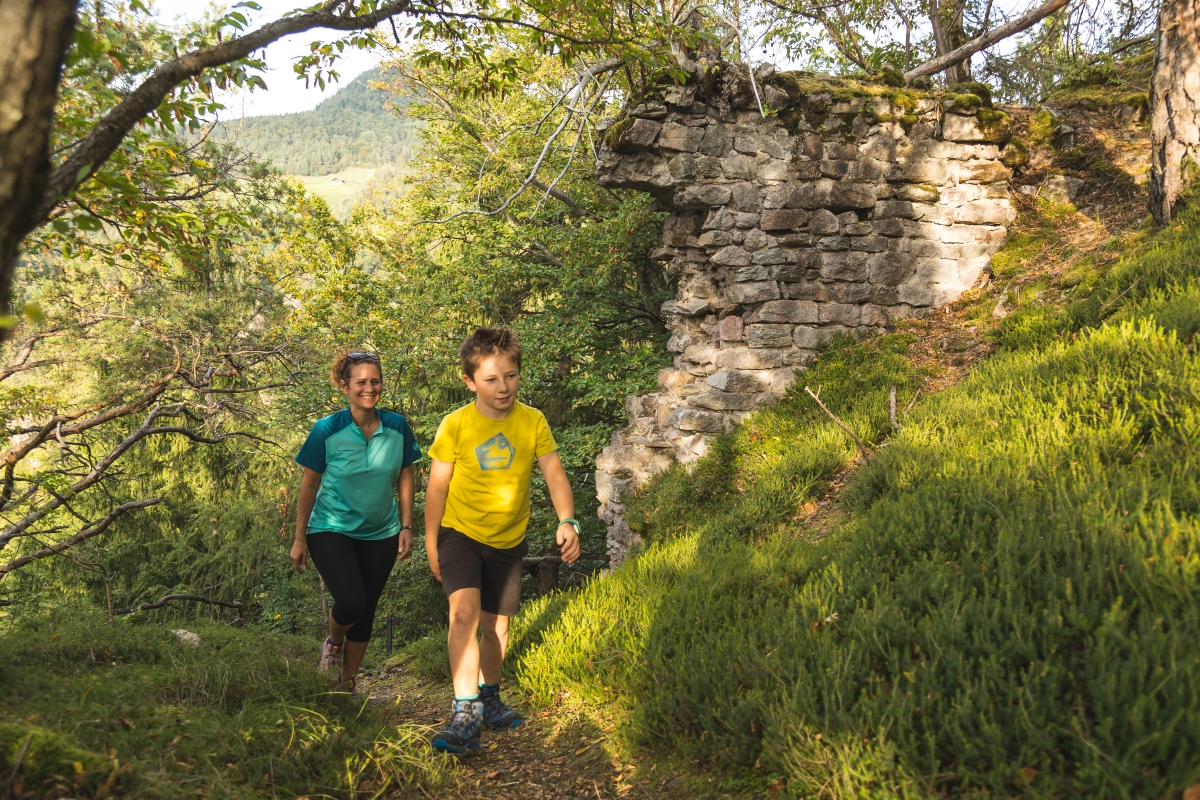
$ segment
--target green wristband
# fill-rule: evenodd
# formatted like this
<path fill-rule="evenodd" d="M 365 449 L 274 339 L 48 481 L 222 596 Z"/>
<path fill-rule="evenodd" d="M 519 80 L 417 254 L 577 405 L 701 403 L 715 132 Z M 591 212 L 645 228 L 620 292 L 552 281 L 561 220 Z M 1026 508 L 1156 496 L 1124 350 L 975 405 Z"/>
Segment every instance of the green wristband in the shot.
<path fill-rule="evenodd" d="M 561 519 L 559 525 L 569 523 L 575 528 L 577 535 L 580 533 L 580 525 L 577 519 L 571 518 Z"/>

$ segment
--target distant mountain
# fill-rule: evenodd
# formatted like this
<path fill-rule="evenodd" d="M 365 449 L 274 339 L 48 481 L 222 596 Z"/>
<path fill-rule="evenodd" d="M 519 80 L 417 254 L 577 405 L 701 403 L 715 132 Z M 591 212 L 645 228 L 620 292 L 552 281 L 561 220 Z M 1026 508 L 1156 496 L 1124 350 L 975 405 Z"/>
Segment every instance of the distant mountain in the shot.
<path fill-rule="evenodd" d="M 367 84 L 381 75 L 378 67 L 360 75 L 313 110 L 291 114 L 251 117 L 219 124 L 213 136 L 237 141 L 243 148 L 274 164 L 285 173 L 308 176 L 325 175 L 352 167 L 377 167 L 402 164 L 408 160 L 418 142 L 417 133 L 420 123 L 400 118 L 385 108 L 386 93 L 371 89 Z"/>

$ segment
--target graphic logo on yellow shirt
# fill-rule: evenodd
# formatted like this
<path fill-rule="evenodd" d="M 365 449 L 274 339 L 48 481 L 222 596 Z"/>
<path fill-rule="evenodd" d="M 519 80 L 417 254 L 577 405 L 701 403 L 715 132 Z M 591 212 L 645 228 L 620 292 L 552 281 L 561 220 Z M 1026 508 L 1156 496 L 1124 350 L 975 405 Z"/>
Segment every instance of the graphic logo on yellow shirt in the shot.
<path fill-rule="evenodd" d="M 474 449 L 481 470 L 508 470 L 515 456 L 515 449 L 503 433 L 499 433 Z"/>

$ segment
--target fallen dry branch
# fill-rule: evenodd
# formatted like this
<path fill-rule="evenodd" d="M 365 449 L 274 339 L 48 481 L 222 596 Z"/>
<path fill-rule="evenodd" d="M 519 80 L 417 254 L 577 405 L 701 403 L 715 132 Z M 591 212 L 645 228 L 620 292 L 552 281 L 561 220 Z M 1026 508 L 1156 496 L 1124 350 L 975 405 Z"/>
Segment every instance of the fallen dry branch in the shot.
<path fill-rule="evenodd" d="M 240 601 L 224 601 L 191 594 L 170 594 L 163 597 L 158 601 L 153 603 L 148 602 L 132 607 L 127 607 L 112 609 L 111 615 L 123 615 L 167 607 L 173 602 L 181 601 L 196 602 L 236 609 L 241 609 L 243 605 Z"/>
<path fill-rule="evenodd" d="M 825 405 L 819 397 L 820 386 L 817 393 L 813 393 L 809 387 L 805 385 L 804 389 L 815 401 L 822 410 L 843 430 L 852 437 L 859 449 L 864 459 L 869 460 L 873 455 L 873 450 L 867 446 L 855 432 L 830 410 Z"/>

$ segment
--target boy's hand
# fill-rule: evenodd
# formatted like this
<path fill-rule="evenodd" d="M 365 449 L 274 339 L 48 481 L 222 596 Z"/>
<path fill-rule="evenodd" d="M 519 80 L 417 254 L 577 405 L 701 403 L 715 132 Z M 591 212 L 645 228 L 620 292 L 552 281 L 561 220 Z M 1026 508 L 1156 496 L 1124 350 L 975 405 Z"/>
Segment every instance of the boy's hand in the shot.
<path fill-rule="evenodd" d="M 579 537 L 572 522 L 561 523 L 557 530 L 556 543 L 560 546 L 562 562 L 569 564 L 575 562 L 580 554 L 580 548 Z"/>

